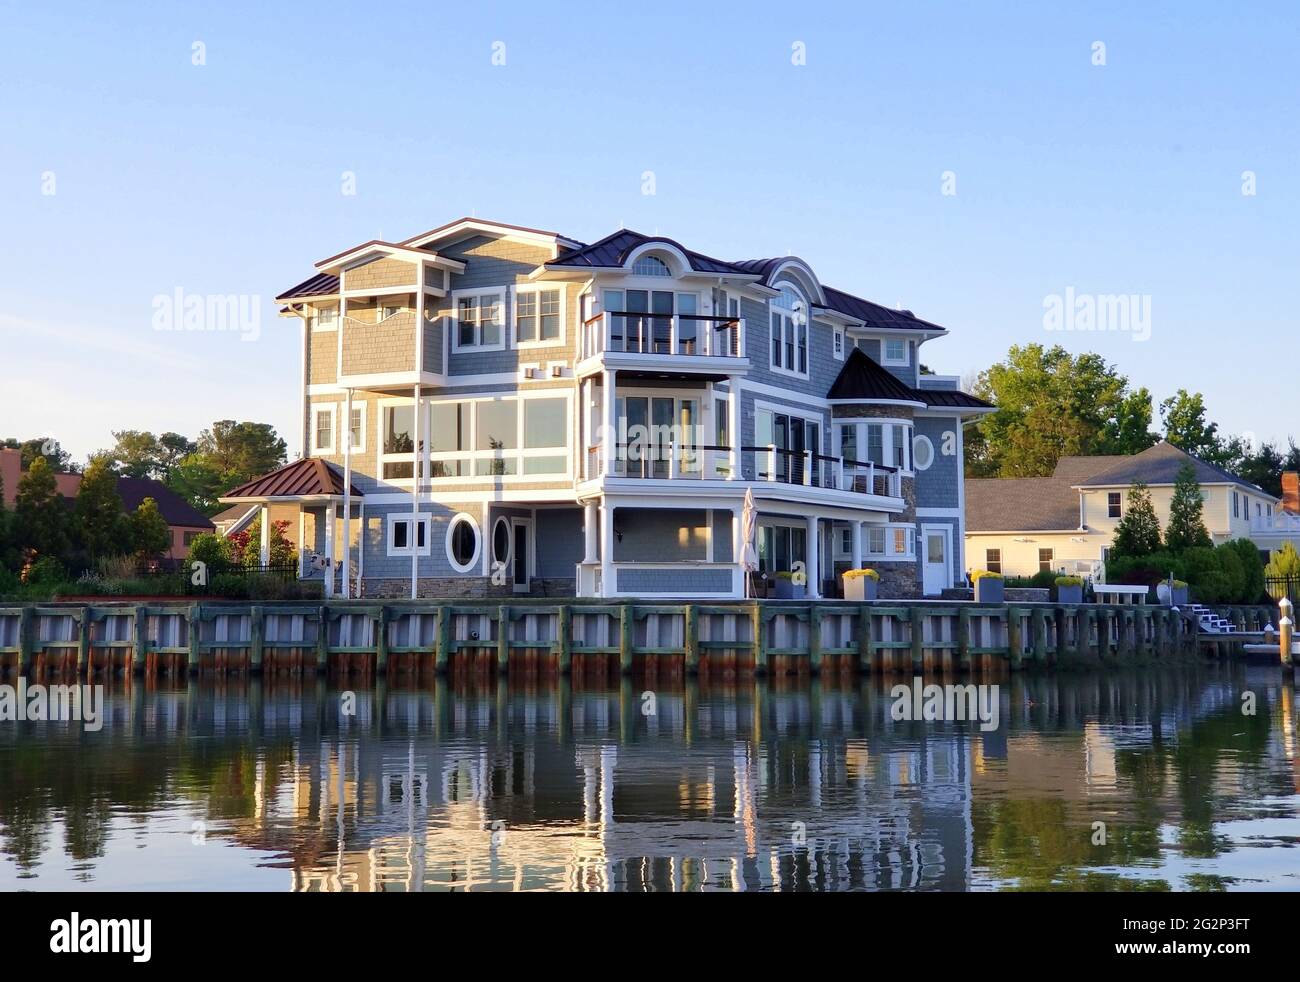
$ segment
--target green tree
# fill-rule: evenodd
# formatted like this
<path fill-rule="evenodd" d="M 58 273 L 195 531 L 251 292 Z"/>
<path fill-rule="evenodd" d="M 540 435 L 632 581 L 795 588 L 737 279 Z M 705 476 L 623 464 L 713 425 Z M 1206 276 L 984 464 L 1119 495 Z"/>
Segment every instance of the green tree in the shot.
<path fill-rule="evenodd" d="M 117 479 L 112 460 L 105 454 L 92 459 L 87 467 L 79 487 L 74 508 L 75 531 L 90 558 L 122 554 L 129 551 L 132 533 L 117 486 Z"/>
<path fill-rule="evenodd" d="M 1239 557 L 1242 566 L 1244 581 L 1241 593 L 1241 603 L 1259 603 L 1265 597 L 1265 565 L 1258 547 L 1250 539 L 1242 538 L 1225 543 L 1225 547 L 1233 549 Z"/>
<path fill-rule="evenodd" d="M 168 487 L 186 499 L 194 508 L 210 517 L 222 508 L 218 499 L 221 494 L 241 483 L 237 478 L 225 475 L 201 453 L 195 453 L 186 457 L 175 466 L 166 482 Z"/>
<path fill-rule="evenodd" d="M 198 442 L 198 450 L 212 467 L 232 480 L 232 486 L 275 469 L 286 462 L 286 444 L 269 424 L 224 420 L 215 422 L 211 428 L 201 433 Z"/>
<path fill-rule="evenodd" d="M 1150 395 L 1144 390 L 1130 391 L 1128 380 L 1096 353 L 1073 355 L 1060 346 L 1045 348 L 1039 344 L 1011 347 L 1005 360 L 980 373 L 973 386 L 975 394 L 997 405 L 997 411 L 984 417 L 967 439 L 967 476 L 1029 477 L 1050 475 L 1061 456 L 1137 451 L 1155 442 L 1146 429 L 1150 419 Z"/>
<path fill-rule="evenodd" d="M 1207 421 L 1203 397 L 1200 393 L 1190 394 L 1184 389 L 1179 389 L 1175 395 L 1164 400 L 1159 407 L 1166 440 L 1188 453 L 1206 459 L 1214 459 L 1221 450 L 1217 424 Z"/>
<path fill-rule="evenodd" d="M 124 476 L 139 478 L 151 477 L 166 482 L 179 462 L 195 451 L 196 445 L 181 434 L 166 432 L 159 436 L 147 431 L 124 430 L 114 432 L 115 446 L 108 453 Z"/>
<path fill-rule="evenodd" d="M 162 516 L 153 497 L 145 497 L 131 517 L 133 545 L 136 552 L 144 559 L 153 559 L 167 551 L 171 543 L 171 530 Z"/>
<path fill-rule="evenodd" d="M 1203 521 L 1203 503 L 1200 486 L 1196 478 L 1194 469 L 1190 463 L 1185 463 L 1180 469 L 1176 477 L 1171 505 L 1169 522 L 1166 532 L 1166 549 L 1176 554 L 1191 548 L 1211 546 L 1211 540 Z"/>
<path fill-rule="evenodd" d="M 70 545 L 68 534 L 69 514 L 63 498 L 59 492 L 52 467 L 45 457 L 36 457 L 28 470 L 18 482 L 15 503 L 14 524 L 16 545 L 22 548 L 34 550 L 38 557 L 49 557 L 61 560 L 66 556 Z"/>
<path fill-rule="evenodd" d="M 1130 557 L 1150 556 L 1161 547 L 1161 532 L 1158 519 L 1151 498 L 1148 486 L 1143 482 L 1135 480 L 1127 491 L 1127 506 L 1114 532 L 1113 548 L 1116 553 Z"/>

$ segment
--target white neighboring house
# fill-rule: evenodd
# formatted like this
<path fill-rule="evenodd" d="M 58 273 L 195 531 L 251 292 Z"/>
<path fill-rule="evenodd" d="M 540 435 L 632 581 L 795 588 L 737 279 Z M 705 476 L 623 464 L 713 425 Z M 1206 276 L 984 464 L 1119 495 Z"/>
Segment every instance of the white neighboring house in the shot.
<path fill-rule="evenodd" d="M 1248 537 L 1263 550 L 1276 549 L 1285 536 L 1300 542 L 1300 518 L 1283 514 L 1279 498 L 1241 478 L 1162 441 L 1147 450 L 1132 456 L 1063 457 L 1051 477 L 1016 479 L 970 479 L 966 481 L 967 521 L 966 546 L 969 569 L 988 569 L 1009 576 L 1031 576 L 1042 570 L 1093 577 L 1102 569 L 1117 525 L 1127 510 L 1129 486 L 1137 479 L 1147 484 L 1162 531 L 1167 527 L 1175 480 L 1183 465 L 1191 462 L 1202 491 L 1204 524 L 1215 544 Z"/>

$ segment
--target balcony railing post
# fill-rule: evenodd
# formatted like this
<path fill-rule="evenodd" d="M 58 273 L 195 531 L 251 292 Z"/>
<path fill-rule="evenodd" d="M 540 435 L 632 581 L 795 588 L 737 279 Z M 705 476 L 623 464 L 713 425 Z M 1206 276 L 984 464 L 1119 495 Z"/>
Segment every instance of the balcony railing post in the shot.
<path fill-rule="evenodd" d="M 768 444 L 769 465 L 768 470 L 768 481 L 777 481 L 777 453 L 775 444 Z"/>
<path fill-rule="evenodd" d="M 846 489 L 845 480 L 845 476 L 844 459 L 842 455 L 838 458 L 837 465 L 837 488 L 842 489 Z"/>

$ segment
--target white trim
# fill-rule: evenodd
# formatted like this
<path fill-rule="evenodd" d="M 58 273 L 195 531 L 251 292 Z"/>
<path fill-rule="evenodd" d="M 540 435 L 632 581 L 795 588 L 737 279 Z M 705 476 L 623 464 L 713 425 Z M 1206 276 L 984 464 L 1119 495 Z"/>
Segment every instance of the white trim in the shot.
<path fill-rule="evenodd" d="M 567 298 L 568 290 L 565 285 L 549 285 L 545 283 L 532 283 L 515 287 L 511 301 L 511 311 L 510 322 L 512 330 L 511 339 L 515 348 L 523 349 L 560 347 L 567 345 L 567 329 L 568 321 Z M 559 336 L 554 339 L 540 339 L 541 326 L 540 293 L 553 291 L 559 294 Z M 518 302 L 520 294 L 529 294 L 537 296 L 537 311 L 535 315 L 535 325 L 537 332 L 537 338 L 532 340 L 520 340 L 517 329 L 518 323 Z"/>
<path fill-rule="evenodd" d="M 360 428 L 360 443 L 350 447 L 353 454 L 365 454 L 368 444 L 368 403 L 363 400 L 353 400 L 352 408 L 354 412 L 359 411 L 361 415 Z M 342 431 L 350 438 L 351 425 L 348 419 Z"/>
<path fill-rule="evenodd" d="M 847 339 L 844 329 L 835 325 L 831 325 L 832 333 L 832 355 L 835 360 L 839 361 L 843 361 L 846 356 Z"/>
<path fill-rule="evenodd" d="M 472 572 L 483 554 L 483 535 L 478 521 L 470 513 L 461 511 L 457 513 L 449 520 L 444 538 L 445 550 L 448 562 L 452 569 L 461 574 L 468 574 Z M 475 534 L 475 550 L 469 562 L 463 566 L 457 562 L 452 549 L 452 538 L 455 527 L 463 521 L 469 522 Z"/>
<path fill-rule="evenodd" d="M 919 518 L 961 518 L 963 513 L 961 507 L 940 507 L 922 508 L 918 507 L 915 514 Z"/>
<path fill-rule="evenodd" d="M 919 468 L 921 472 L 927 471 L 935 464 L 936 454 L 932 440 L 924 434 L 917 434 L 913 428 L 911 459 L 913 474 Z M 923 467 L 919 466 L 917 450 L 918 442 L 928 449 L 929 458 Z"/>
<path fill-rule="evenodd" d="M 880 364 L 884 366 L 897 367 L 909 367 L 911 363 L 908 355 L 912 349 L 906 338 L 895 337 L 881 338 L 881 359 Z M 904 347 L 904 354 L 901 360 L 890 358 L 888 354 L 888 346 L 890 341 L 900 341 Z"/>
<path fill-rule="evenodd" d="M 513 528 L 510 515 L 500 514 L 492 521 L 492 534 L 489 541 L 489 568 L 498 561 L 503 563 L 505 569 L 512 574 L 513 551 Z M 504 557 L 497 556 L 495 539 L 497 528 L 504 523 L 507 531 L 506 553 Z"/>
<path fill-rule="evenodd" d="M 310 422 L 311 455 L 332 455 L 336 453 L 337 437 L 337 403 L 311 403 L 311 409 Z M 328 413 L 330 417 L 330 442 L 328 446 L 319 444 L 317 438 L 319 432 L 317 422 L 317 418 L 320 413 Z"/>
<path fill-rule="evenodd" d="M 920 525 L 920 549 L 915 549 L 921 588 L 923 596 L 937 596 L 944 589 L 951 588 L 954 584 L 953 561 L 953 527 L 948 524 L 932 524 L 924 523 Z M 943 580 L 939 593 L 925 593 L 925 569 L 929 564 L 927 536 L 941 533 L 944 543 Z"/>
<path fill-rule="evenodd" d="M 450 293 L 451 312 L 448 316 L 451 333 L 451 353 L 500 351 L 508 348 L 510 300 L 508 283 L 499 285 L 459 289 Z M 487 296 L 497 296 L 499 303 L 499 312 L 500 340 L 494 344 L 482 344 L 482 318 L 475 320 L 474 326 L 476 342 L 471 344 L 462 344 L 460 337 L 460 302 L 462 298 L 474 297 L 478 311 L 477 301 Z"/>
<path fill-rule="evenodd" d="M 551 234 L 504 225 L 486 220 L 467 218 L 447 227 L 421 234 L 403 241 L 402 246 L 408 248 L 424 246 L 431 242 L 462 237 L 463 232 L 481 232 L 504 239 L 511 239 L 551 249 L 554 257 L 556 243 L 563 243 L 575 249 L 583 244 L 557 234 Z"/>
<path fill-rule="evenodd" d="M 415 554 L 426 557 L 432 554 L 431 542 L 432 526 L 432 519 L 431 515 L 409 513 L 391 513 L 386 516 L 386 533 L 385 537 L 386 553 L 388 557 L 407 557 Z M 394 545 L 395 529 L 398 524 L 408 524 L 408 545 L 404 547 L 398 547 Z M 418 532 L 415 523 L 424 528 L 424 545 L 417 548 Z M 409 496 L 403 496 L 403 501 L 409 503 Z"/>
<path fill-rule="evenodd" d="M 310 329 L 312 333 L 328 333 L 337 331 L 340 321 L 338 304 L 322 306 L 317 306 L 313 304 L 304 304 L 315 312 L 308 317 L 303 319 L 310 323 Z M 334 313 L 334 320 L 327 326 L 320 326 L 318 323 L 321 313 Z"/>
<path fill-rule="evenodd" d="M 770 396 L 824 409 L 827 409 L 836 402 L 822 397 L 808 395 L 746 378 L 741 389 L 745 392 Z M 861 400 L 848 400 L 845 402 L 858 402 Z M 727 371 L 735 371 L 729 365 Z"/>

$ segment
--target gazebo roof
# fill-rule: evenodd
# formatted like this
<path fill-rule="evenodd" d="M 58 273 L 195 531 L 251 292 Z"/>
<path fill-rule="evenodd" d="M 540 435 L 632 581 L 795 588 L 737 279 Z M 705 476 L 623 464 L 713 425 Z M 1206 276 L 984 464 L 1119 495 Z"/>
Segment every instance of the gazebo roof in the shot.
<path fill-rule="evenodd" d="M 233 489 L 220 497 L 221 502 L 237 502 L 267 500 L 289 500 L 309 498 L 342 497 L 344 493 L 343 478 L 337 467 L 319 458 L 307 457 L 288 464 Z M 364 497 L 353 484 L 350 494 L 356 498 Z"/>

